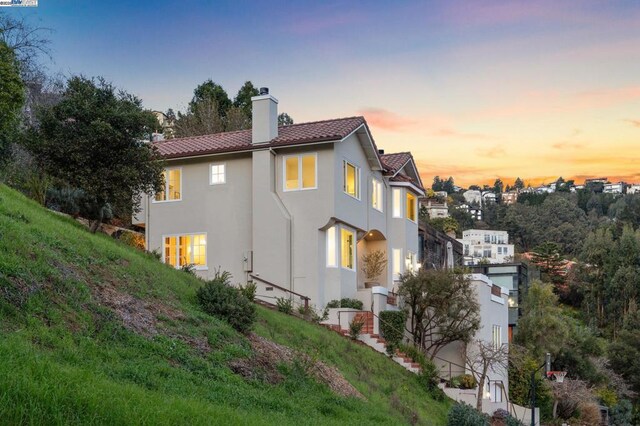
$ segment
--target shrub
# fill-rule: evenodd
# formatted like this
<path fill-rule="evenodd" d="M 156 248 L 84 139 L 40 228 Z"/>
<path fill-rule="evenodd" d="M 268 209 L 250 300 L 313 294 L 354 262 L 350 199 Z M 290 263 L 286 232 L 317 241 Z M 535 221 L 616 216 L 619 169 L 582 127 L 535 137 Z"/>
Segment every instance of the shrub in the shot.
<path fill-rule="evenodd" d="M 354 318 L 349 324 L 349 334 L 352 339 L 357 340 L 360 335 L 365 322 L 364 319 L 360 318 Z"/>
<path fill-rule="evenodd" d="M 195 276 L 196 274 L 195 264 L 189 263 L 190 264 L 186 264 L 181 267 L 180 270 L 189 274 Z"/>
<path fill-rule="evenodd" d="M 467 374 L 462 374 L 451 378 L 449 386 L 451 387 L 463 389 L 473 389 L 477 387 L 477 382 L 473 375 Z"/>
<path fill-rule="evenodd" d="M 282 298 L 276 298 L 276 303 L 278 311 L 287 314 L 291 314 L 293 311 L 293 301 L 288 298 L 284 297 Z"/>
<path fill-rule="evenodd" d="M 380 320 L 380 331 L 382 336 L 386 341 L 387 354 L 393 354 L 395 350 L 402 341 L 404 334 L 406 319 L 406 315 L 404 311 L 382 311 L 379 316 Z"/>
<path fill-rule="evenodd" d="M 455 404 L 448 413 L 447 422 L 447 426 L 489 426 L 489 420 L 486 416 L 467 404 Z"/>
<path fill-rule="evenodd" d="M 256 307 L 239 291 L 228 283 L 231 276 L 228 272 L 221 272 L 217 270 L 213 279 L 207 282 L 197 292 L 197 299 L 200 305 L 205 312 L 229 323 L 233 328 L 242 333 L 247 333 L 251 328 L 256 319 Z"/>
<path fill-rule="evenodd" d="M 63 188 L 59 189 L 55 188 L 48 188 L 46 196 L 46 205 L 50 209 L 74 216 L 78 216 L 80 213 L 84 193 L 82 190 L 70 188 Z"/>
<path fill-rule="evenodd" d="M 145 249 L 145 240 L 144 235 L 134 232 L 128 231 L 124 231 L 119 237 L 118 239 L 128 245 L 135 248 L 143 250 Z"/>
<path fill-rule="evenodd" d="M 629 400 L 622 400 L 610 410 L 610 424 L 614 426 L 621 426 L 633 424 L 633 406 Z"/>
<path fill-rule="evenodd" d="M 510 415 L 509 412 L 503 409 L 498 409 L 493 413 L 492 420 L 497 421 L 492 424 L 502 424 L 506 426 L 524 426 L 524 424 L 516 418 Z"/>
<path fill-rule="evenodd" d="M 349 308 L 353 309 L 362 310 L 363 309 L 363 305 L 362 301 L 355 299 L 348 298 L 344 298 L 340 300 L 333 300 L 326 304 L 326 308 Z"/>
<path fill-rule="evenodd" d="M 427 358 L 423 351 L 414 345 L 409 345 L 399 344 L 398 348 L 416 363 L 420 365 L 421 370 L 418 376 L 420 382 L 425 388 L 433 393 L 438 390 L 438 383 L 440 382 L 439 371 L 438 367 L 431 360 Z M 438 392 L 439 395 L 442 392 Z"/>
<path fill-rule="evenodd" d="M 243 285 L 239 285 L 238 289 L 246 298 L 252 302 L 255 300 L 256 290 L 257 292 L 257 286 L 253 281 L 249 281 L 246 285 L 242 286 Z"/>

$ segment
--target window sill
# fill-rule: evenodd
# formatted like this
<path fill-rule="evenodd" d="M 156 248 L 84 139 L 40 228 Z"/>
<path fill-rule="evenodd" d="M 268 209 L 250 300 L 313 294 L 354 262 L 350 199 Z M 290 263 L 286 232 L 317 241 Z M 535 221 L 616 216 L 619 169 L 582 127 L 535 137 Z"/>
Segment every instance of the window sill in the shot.
<path fill-rule="evenodd" d="M 152 200 L 152 204 L 155 204 L 170 203 L 182 201 L 181 197 L 180 199 L 170 200 L 163 200 L 159 201 L 155 200 Z"/>
<path fill-rule="evenodd" d="M 316 190 L 317 189 L 317 185 L 316 187 L 308 188 L 287 189 L 283 189 L 283 192 L 298 192 L 305 191 Z"/>
<path fill-rule="evenodd" d="M 359 198 L 355 196 L 343 191 L 343 193 L 351 198 L 356 200 L 361 201 L 361 198 Z"/>

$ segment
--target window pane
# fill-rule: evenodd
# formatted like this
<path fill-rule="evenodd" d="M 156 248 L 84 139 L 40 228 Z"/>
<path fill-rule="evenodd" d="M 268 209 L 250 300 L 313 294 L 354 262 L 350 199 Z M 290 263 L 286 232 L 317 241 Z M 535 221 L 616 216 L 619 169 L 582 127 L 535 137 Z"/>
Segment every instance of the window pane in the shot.
<path fill-rule="evenodd" d="M 354 237 L 353 233 L 347 230 L 343 229 L 341 231 L 341 263 L 343 268 L 353 269 L 354 251 Z"/>
<path fill-rule="evenodd" d="M 402 217 L 401 206 L 401 190 L 399 189 L 393 189 L 393 217 L 400 218 Z"/>
<path fill-rule="evenodd" d="M 302 157 L 302 188 L 314 188 L 316 185 L 316 155 L 306 155 Z"/>
<path fill-rule="evenodd" d="M 344 184 L 345 192 L 350 195 L 357 198 L 358 197 L 357 190 L 357 172 L 356 167 L 346 162 L 345 163 L 345 180 Z"/>
<path fill-rule="evenodd" d="M 327 230 L 327 266 L 332 267 L 337 267 L 336 239 L 336 227 L 332 227 Z"/>
<path fill-rule="evenodd" d="M 397 279 L 399 275 L 400 275 L 402 271 L 401 266 L 401 261 L 402 253 L 401 249 L 393 249 L 392 252 L 393 257 L 392 261 L 393 261 L 392 269 L 394 277 L 394 279 Z"/>
<path fill-rule="evenodd" d="M 178 266 L 182 267 L 183 266 L 190 263 L 193 263 L 192 259 L 191 240 L 191 236 L 187 235 L 178 237 L 179 249 L 179 261 Z"/>
<path fill-rule="evenodd" d="M 378 210 L 383 211 L 383 204 L 382 187 L 382 183 L 375 179 L 373 179 L 372 201 L 372 207 Z"/>
<path fill-rule="evenodd" d="M 407 218 L 413 221 L 416 221 L 416 197 L 412 194 L 408 192 L 407 193 L 407 209 L 406 207 L 407 214 Z"/>
<path fill-rule="evenodd" d="M 211 183 L 214 184 L 218 184 L 225 183 L 225 165 L 223 164 L 219 164 L 217 165 L 212 165 L 211 168 Z"/>
<path fill-rule="evenodd" d="M 168 200 L 177 200 L 181 198 L 181 190 L 180 186 L 181 174 L 181 169 L 174 169 L 169 171 L 169 180 L 168 184 L 169 188 L 169 194 Z"/>
<path fill-rule="evenodd" d="M 164 262 L 174 267 L 176 266 L 176 237 L 165 237 L 165 244 L 164 251 L 165 249 L 164 258 Z"/>
<path fill-rule="evenodd" d="M 206 266 L 206 237 L 203 233 L 202 235 L 193 235 L 193 259 L 192 263 L 199 266 Z"/>
<path fill-rule="evenodd" d="M 162 171 L 162 180 L 163 184 L 162 189 L 160 192 L 156 193 L 155 198 L 156 201 L 164 201 L 166 196 L 167 176 L 167 175 L 166 171 Z"/>
<path fill-rule="evenodd" d="M 286 168 L 285 175 L 286 173 L 285 180 L 285 189 L 289 190 L 290 189 L 299 189 L 298 178 L 298 157 L 288 157 L 285 161 L 285 170 Z"/>

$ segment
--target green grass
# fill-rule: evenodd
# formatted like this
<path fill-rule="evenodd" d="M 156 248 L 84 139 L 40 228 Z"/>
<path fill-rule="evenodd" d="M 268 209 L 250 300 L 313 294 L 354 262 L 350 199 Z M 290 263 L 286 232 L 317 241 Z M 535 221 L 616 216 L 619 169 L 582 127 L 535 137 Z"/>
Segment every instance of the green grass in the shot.
<path fill-rule="evenodd" d="M 0 424 L 324 424 L 444 424 L 449 402 L 435 402 L 411 374 L 373 350 L 353 343 L 329 331 L 290 316 L 260 308 L 255 333 L 299 350 L 336 367 L 367 399 L 336 397 L 327 386 L 316 382 L 295 366 L 280 366 L 285 380 L 276 386 L 259 380 L 247 381 L 230 371 L 228 361 L 251 355 L 249 343 L 225 323 L 200 312 L 195 302 L 195 292 L 202 282 L 103 235 L 92 235 L 71 219 L 48 212 L 9 188 L 0 184 Z M 158 323 L 144 335 L 123 327 L 120 317 L 96 298 L 99 288 L 134 296 L 142 307 L 155 314 Z M 204 354 L 193 342 L 206 342 L 213 350 Z"/>

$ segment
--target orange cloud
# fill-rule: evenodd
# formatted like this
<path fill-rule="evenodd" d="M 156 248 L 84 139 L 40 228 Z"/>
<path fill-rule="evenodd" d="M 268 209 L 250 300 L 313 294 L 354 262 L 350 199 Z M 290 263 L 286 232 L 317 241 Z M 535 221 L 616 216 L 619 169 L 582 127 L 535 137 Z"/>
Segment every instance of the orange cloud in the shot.
<path fill-rule="evenodd" d="M 414 127 L 418 122 L 417 120 L 410 118 L 401 116 L 397 114 L 387 110 L 379 108 L 366 108 L 358 111 L 358 115 L 363 115 L 370 126 L 379 129 L 389 131 L 404 131 Z"/>
<path fill-rule="evenodd" d="M 640 129 L 640 120 L 627 119 L 623 121 L 625 121 L 629 123 L 633 126 L 635 127 L 639 127 Z"/>
<path fill-rule="evenodd" d="M 478 156 L 482 157 L 491 158 L 500 158 L 506 156 L 506 151 L 502 145 L 495 145 L 488 148 L 476 148 L 475 152 Z"/>

